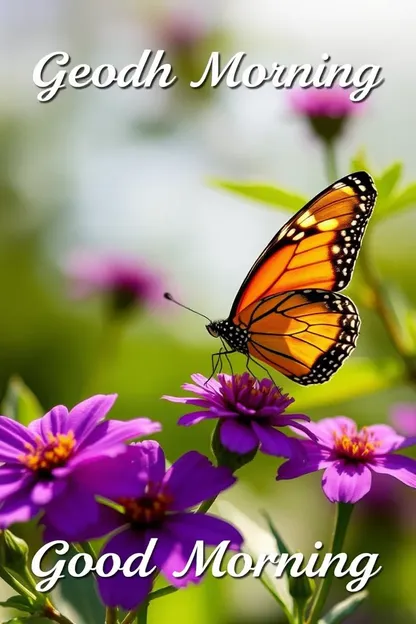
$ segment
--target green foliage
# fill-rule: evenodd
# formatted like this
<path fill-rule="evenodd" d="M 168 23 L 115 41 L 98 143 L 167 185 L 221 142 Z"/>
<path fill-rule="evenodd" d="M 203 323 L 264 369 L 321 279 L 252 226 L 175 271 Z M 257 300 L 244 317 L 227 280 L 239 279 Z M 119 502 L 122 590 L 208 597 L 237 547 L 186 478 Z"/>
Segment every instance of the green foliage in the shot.
<path fill-rule="evenodd" d="M 26 616 L 22 617 L 17 617 L 2 623 L 3 624 L 51 624 L 51 620 L 47 618 L 40 616 L 33 616 L 31 615 L 27 617 Z"/>
<path fill-rule="evenodd" d="M 368 591 L 362 591 L 341 602 L 334 606 L 326 616 L 319 620 L 318 624 L 338 624 L 342 622 L 355 612 L 360 605 L 368 598 Z"/>
<path fill-rule="evenodd" d="M 23 595 L 16 595 L 9 597 L 6 601 L 0 602 L 0 606 L 10 609 L 15 609 L 22 612 L 33 613 L 34 609 L 34 601 L 27 596 Z"/>
<path fill-rule="evenodd" d="M 58 588 L 59 594 L 55 592 L 52 594 L 54 603 L 64 613 L 67 609 L 68 604 L 77 615 L 76 624 L 103 624 L 105 610 L 99 598 L 96 589 L 96 585 L 93 576 L 89 575 L 83 578 L 81 583 L 79 579 L 66 574 L 64 578 L 60 580 Z M 65 557 L 68 560 L 78 552 L 71 546 L 69 552 Z"/>
<path fill-rule="evenodd" d="M 313 408 L 333 405 L 362 396 L 373 394 L 395 386 L 402 380 L 403 370 L 401 363 L 394 359 L 374 360 L 366 358 L 352 357 L 326 384 L 305 387 L 291 384 L 290 391 L 296 398 L 296 409 L 301 411 Z M 289 389 L 287 383 L 284 388 Z"/>
<path fill-rule="evenodd" d="M 12 377 L 9 382 L 5 396 L 1 406 L 1 413 L 13 419 L 26 426 L 32 421 L 42 416 L 43 412 L 42 408 L 35 396 L 19 377 Z"/>
<path fill-rule="evenodd" d="M 378 197 L 376 207 L 372 219 L 369 223 L 374 224 L 384 219 L 402 212 L 416 205 L 416 183 L 411 183 L 407 186 L 403 188 L 399 188 L 403 173 L 403 164 L 400 162 L 393 163 L 380 173 L 375 173 L 368 160 L 363 150 L 353 157 L 351 161 L 351 166 L 352 170 L 366 170 L 373 176 L 376 187 L 378 191 Z"/>
<path fill-rule="evenodd" d="M 273 207 L 286 209 L 291 212 L 295 212 L 301 208 L 307 201 L 305 197 L 295 192 L 283 189 L 268 183 L 262 183 L 230 181 L 218 179 L 209 180 L 213 186 L 226 190 L 251 200 L 258 201 Z"/>
<path fill-rule="evenodd" d="M 364 152 L 360 150 L 351 160 L 351 171 L 365 170 L 372 174 L 378 191 L 378 199 L 372 220 L 372 224 L 416 206 L 416 183 L 411 183 L 407 186 L 400 188 L 403 172 L 403 164 L 395 161 L 379 174 L 375 173 L 369 163 Z M 269 183 L 263 183 L 232 181 L 215 178 L 210 181 L 211 185 L 231 192 L 245 198 L 263 203 L 275 208 L 284 209 L 294 213 L 307 203 L 308 199 L 294 191 L 290 191 Z"/>

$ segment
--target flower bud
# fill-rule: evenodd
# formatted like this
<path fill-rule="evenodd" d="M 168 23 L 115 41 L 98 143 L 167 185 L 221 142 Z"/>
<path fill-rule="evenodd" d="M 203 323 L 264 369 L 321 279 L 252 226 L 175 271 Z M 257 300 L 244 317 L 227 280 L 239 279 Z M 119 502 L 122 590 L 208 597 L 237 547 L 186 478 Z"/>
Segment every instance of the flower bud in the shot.
<path fill-rule="evenodd" d="M 221 421 L 219 421 L 213 433 L 211 444 L 212 451 L 217 461 L 217 465 L 228 467 L 233 472 L 234 472 L 246 464 L 250 463 L 254 458 L 258 450 L 258 447 L 254 448 L 251 452 L 245 454 L 241 454 L 233 452 L 224 447 L 221 441 L 220 434 Z"/>
<path fill-rule="evenodd" d="M 315 584 L 313 580 L 303 574 L 298 577 L 294 577 L 289 574 L 289 591 L 294 600 L 295 604 L 301 612 L 314 594 Z"/>
<path fill-rule="evenodd" d="M 8 530 L 5 530 L 0 533 L 0 565 L 13 571 L 21 573 L 26 569 L 28 558 L 29 549 L 28 546 L 24 540 L 18 537 Z"/>

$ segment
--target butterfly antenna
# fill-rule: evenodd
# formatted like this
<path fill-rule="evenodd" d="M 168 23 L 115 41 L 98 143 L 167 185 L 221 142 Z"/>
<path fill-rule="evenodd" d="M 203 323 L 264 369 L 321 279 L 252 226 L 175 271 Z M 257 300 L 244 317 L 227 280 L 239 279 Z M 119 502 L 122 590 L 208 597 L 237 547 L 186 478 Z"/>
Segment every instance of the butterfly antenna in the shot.
<path fill-rule="evenodd" d="M 211 319 L 205 315 L 177 301 L 171 294 L 166 292 L 165 294 L 164 292 L 164 298 L 189 311 L 204 318 L 210 322 L 211 323 L 213 323 Z"/>

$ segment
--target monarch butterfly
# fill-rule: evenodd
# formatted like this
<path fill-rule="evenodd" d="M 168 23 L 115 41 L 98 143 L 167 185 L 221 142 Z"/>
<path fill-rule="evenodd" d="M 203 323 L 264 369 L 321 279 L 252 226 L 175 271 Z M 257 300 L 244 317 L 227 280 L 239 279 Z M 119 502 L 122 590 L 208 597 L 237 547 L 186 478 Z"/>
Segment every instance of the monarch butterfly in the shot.
<path fill-rule="evenodd" d="M 227 319 L 210 323 L 205 327 L 213 337 L 220 338 L 228 344 L 229 350 L 220 351 L 219 356 L 239 352 L 272 367 L 295 382 L 305 385 L 325 382 L 334 374 L 355 347 L 360 327 L 360 319 L 356 306 L 349 298 L 338 293 L 347 286 L 350 281 L 366 227 L 373 210 L 377 194 L 373 181 L 368 173 L 361 171 L 346 176 L 324 190 L 310 201 L 289 220 L 273 238 L 254 264 L 240 287 Z"/>

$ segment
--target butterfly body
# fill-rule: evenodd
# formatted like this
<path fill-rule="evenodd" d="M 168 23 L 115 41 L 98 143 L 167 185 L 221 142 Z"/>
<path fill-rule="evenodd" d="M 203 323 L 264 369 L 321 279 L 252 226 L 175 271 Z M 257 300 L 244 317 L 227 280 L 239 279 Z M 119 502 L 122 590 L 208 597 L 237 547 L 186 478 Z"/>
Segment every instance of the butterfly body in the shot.
<path fill-rule="evenodd" d="M 274 368 L 294 381 L 304 385 L 324 382 L 329 379 L 355 347 L 360 327 L 360 318 L 353 301 L 336 291 L 344 289 L 350 281 L 366 227 L 373 210 L 377 194 L 371 177 L 365 172 L 358 172 L 343 178 L 320 193 L 288 221 L 270 242 L 253 266 L 243 283 L 235 299 L 228 319 L 211 323 L 206 327 L 211 335 L 223 339 L 231 349 L 226 353 L 239 352 Z"/>

